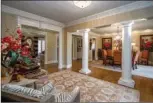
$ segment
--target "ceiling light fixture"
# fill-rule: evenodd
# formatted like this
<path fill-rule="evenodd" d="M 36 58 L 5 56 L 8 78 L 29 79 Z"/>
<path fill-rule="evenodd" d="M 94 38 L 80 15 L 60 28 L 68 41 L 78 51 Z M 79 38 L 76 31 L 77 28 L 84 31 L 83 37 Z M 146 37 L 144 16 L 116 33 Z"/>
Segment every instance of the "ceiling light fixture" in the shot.
<path fill-rule="evenodd" d="M 91 3 L 91 1 L 73 1 L 75 6 L 79 7 L 80 8 L 84 8 L 90 5 Z"/>

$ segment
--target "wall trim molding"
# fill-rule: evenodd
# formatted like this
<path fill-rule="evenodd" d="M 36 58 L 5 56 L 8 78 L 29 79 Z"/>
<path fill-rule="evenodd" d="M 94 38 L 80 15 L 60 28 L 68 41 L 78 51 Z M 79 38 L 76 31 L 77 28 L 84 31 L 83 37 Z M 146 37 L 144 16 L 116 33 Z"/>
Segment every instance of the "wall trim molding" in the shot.
<path fill-rule="evenodd" d="M 67 66 L 63 64 L 61 67 L 62 68 L 66 68 Z"/>
<path fill-rule="evenodd" d="M 57 63 L 59 62 L 56 60 L 50 60 L 52 61 L 47 61 L 45 64 Z"/>
<path fill-rule="evenodd" d="M 137 34 L 146 35 L 153 34 L 153 29 L 146 29 L 142 30 L 134 30 L 133 29 L 132 34 Z M 114 36 L 118 34 L 118 32 L 117 34 L 114 30 L 112 33 L 101 33 L 101 36 L 100 34 L 98 35 L 98 32 L 97 34 L 98 36 L 102 37 L 103 37 L 107 36 L 105 37 L 110 36 Z M 119 32 L 120 35 L 122 32 Z"/>
<path fill-rule="evenodd" d="M 62 49 L 63 51 L 62 47 L 63 49 L 62 43 L 63 39 L 62 41 L 63 33 L 63 29 L 65 26 L 64 24 L 50 19 L 46 18 L 30 13 L 16 9 L 8 6 L 2 5 L 2 12 L 3 12 L 16 15 L 17 17 L 17 23 L 19 24 L 28 25 L 34 27 L 45 29 L 51 30 L 59 32 L 59 53 L 58 51 L 59 55 L 59 60 L 58 64 L 59 66 L 57 67 L 62 68 L 63 61 L 62 57 L 63 59 Z M 48 63 L 46 57 L 47 59 L 47 55 L 45 52 L 45 64 L 47 64 Z M 46 41 L 46 36 L 45 39 Z"/>
<path fill-rule="evenodd" d="M 68 64 L 67 66 L 66 64 L 66 68 L 71 68 L 72 66 L 72 64 Z"/>
<path fill-rule="evenodd" d="M 144 8 L 148 7 L 153 6 L 153 2 L 151 1 L 138 1 L 125 5 L 118 7 L 108 10 L 107 10 L 103 12 L 98 13 L 96 14 L 81 18 L 77 20 L 75 20 L 66 24 L 66 27 L 72 26 L 78 24 L 86 22 L 97 19 L 100 19 L 105 17 L 114 15 L 126 12 L 129 12 L 135 10 Z"/>
<path fill-rule="evenodd" d="M 151 65 L 153 65 L 153 61 L 149 61 L 147 62 Z"/>
<path fill-rule="evenodd" d="M 100 37 L 101 35 L 97 33 L 90 31 L 89 34 L 91 37 Z"/>
<path fill-rule="evenodd" d="M 4 12 L 16 15 L 20 17 L 24 17 L 28 19 L 32 19 L 37 21 L 42 22 L 42 26 L 44 21 L 45 23 L 49 24 L 53 24 L 51 25 L 62 27 L 62 28 L 67 27 L 78 24 L 86 22 L 97 19 L 100 19 L 105 17 L 114 15 L 122 13 L 131 11 L 144 8 L 148 7 L 153 6 L 153 2 L 151 1 L 138 1 L 125 5 L 111 9 L 107 10 L 106 11 L 95 14 L 85 17 L 69 22 L 65 24 L 51 19 L 36 15 L 37 14 L 34 14 L 24 11 L 14 8 L 4 5 L 2 5 L 2 12 Z"/>
<path fill-rule="evenodd" d="M 77 60 L 77 58 L 73 58 L 73 60 Z"/>
<path fill-rule="evenodd" d="M 27 12 L 14 8 L 4 5 L 2 5 L 2 12 L 4 12 L 16 15 L 21 17 L 25 17 L 29 19 L 31 19 L 42 22 L 48 23 L 53 25 L 56 26 L 63 27 L 61 28 L 65 27 L 65 24 L 51 19 L 36 15 L 37 14 L 34 14 Z"/>

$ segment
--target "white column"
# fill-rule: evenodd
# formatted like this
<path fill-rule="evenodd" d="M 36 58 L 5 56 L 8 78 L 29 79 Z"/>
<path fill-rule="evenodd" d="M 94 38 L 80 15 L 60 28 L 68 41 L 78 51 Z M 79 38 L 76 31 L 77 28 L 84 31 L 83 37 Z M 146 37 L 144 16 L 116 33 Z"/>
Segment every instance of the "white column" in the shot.
<path fill-rule="evenodd" d="M 76 37 L 73 37 L 73 60 L 76 60 L 77 58 L 77 41 Z"/>
<path fill-rule="evenodd" d="M 61 69 L 63 68 L 62 57 L 62 29 L 59 33 L 59 55 L 58 64 L 58 68 Z"/>
<path fill-rule="evenodd" d="M 91 30 L 90 29 L 87 29 L 83 30 L 79 30 L 80 34 L 81 33 L 83 38 L 82 43 L 83 47 L 81 48 L 83 49 L 82 54 L 82 69 L 78 72 L 82 73 L 87 74 L 91 72 L 91 70 L 89 70 L 88 65 L 88 54 L 89 48 L 88 50 L 89 46 L 89 44 L 88 40 L 89 42 L 88 38 L 89 34 L 87 33 Z"/>
<path fill-rule="evenodd" d="M 132 27 L 133 21 L 129 21 L 127 22 L 123 22 L 121 23 L 122 27 L 122 39 L 123 37 L 122 42 L 122 76 L 119 80 L 118 83 L 125 86 L 131 87 L 133 88 L 135 84 L 134 80 L 132 80 L 132 71 L 131 73 L 132 69 L 132 57 L 131 52 L 132 54 L 131 43 L 131 39 Z"/>
<path fill-rule="evenodd" d="M 67 64 L 66 68 L 71 68 L 72 66 L 72 34 L 68 32 L 67 35 Z"/>

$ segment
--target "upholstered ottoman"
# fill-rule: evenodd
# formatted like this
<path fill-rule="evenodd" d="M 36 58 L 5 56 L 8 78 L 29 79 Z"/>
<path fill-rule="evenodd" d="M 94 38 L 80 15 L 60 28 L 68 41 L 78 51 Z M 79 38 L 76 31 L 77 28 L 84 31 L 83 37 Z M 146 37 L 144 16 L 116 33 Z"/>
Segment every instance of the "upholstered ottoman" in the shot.
<path fill-rule="evenodd" d="M 48 75 L 44 75 L 37 78 L 38 80 L 34 83 L 36 83 L 36 88 L 38 89 L 42 87 L 46 84 L 49 83 Z"/>
<path fill-rule="evenodd" d="M 51 102 L 49 103 L 54 102 L 80 102 L 80 92 L 79 87 L 75 87 L 71 92 L 63 92 L 56 89 L 52 84 L 53 83 L 48 83 L 46 84 L 42 87 L 38 89 L 29 88 L 16 85 L 8 84 L 2 85 L 2 102 L 6 102 L 3 100 L 9 100 L 9 102 L 14 102 L 12 101 L 21 102 L 48 102 L 46 103 Z M 3 99 L 4 98 L 6 99 Z"/>

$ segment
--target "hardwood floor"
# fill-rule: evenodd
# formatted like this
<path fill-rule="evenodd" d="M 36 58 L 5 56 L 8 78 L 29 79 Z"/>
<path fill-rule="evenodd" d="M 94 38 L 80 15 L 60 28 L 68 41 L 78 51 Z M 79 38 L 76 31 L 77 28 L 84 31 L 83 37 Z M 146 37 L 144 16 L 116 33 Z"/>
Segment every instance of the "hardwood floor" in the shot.
<path fill-rule="evenodd" d="M 153 102 L 153 79 L 149 79 L 144 77 L 138 76 L 133 76 L 133 78 L 136 84 L 135 85 L 135 89 L 139 90 L 140 92 L 140 101 L 143 102 Z M 92 72 L 88 75 L 99 79 L 100 79 L 111 82 L 117 84 L 120 77 L 121 77 L 121 73 L 119 72 L 117 72 L 109 70 L 101 69 L 93 67 L 89 67 Z M 48 71 L 50 73 L 61 71 L 57 69 L 59 68 L 58 67 L 57 64 L 48 64 L 50 65 L 45 65 L 45 69 L 46 67 Z M 80 72 L 78 71 L 80 70 L 82 66 L 81 61 L 73 61 L 73 64 L 71 70 L 76 72 Z"/>

